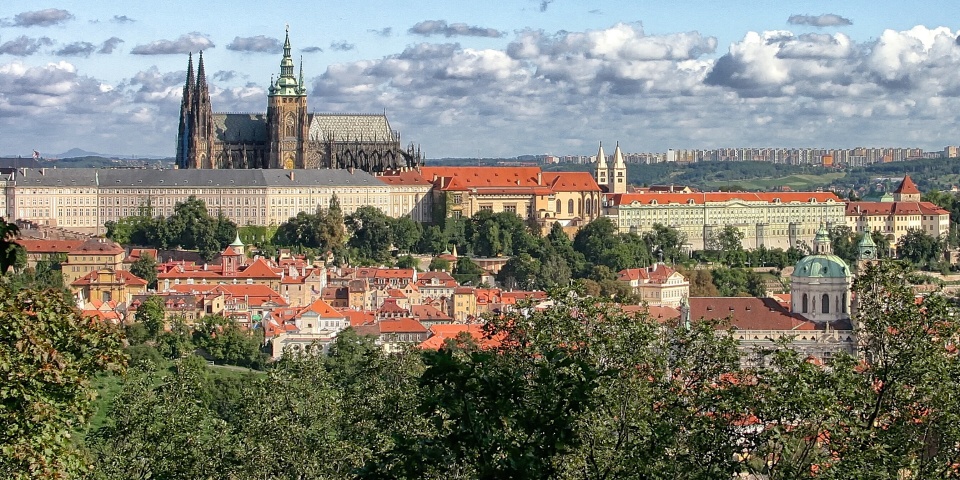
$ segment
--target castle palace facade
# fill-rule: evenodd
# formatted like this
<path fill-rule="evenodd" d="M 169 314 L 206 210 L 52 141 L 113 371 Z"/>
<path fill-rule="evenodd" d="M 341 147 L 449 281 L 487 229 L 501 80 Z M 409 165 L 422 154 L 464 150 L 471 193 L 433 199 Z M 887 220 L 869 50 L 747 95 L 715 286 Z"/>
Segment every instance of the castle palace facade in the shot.
<path fill-rule="evenodd" d="M 213 113 L 201 51 L 195 77 L 191 53 L 182 98 L 176 152 L 176 165 L 182 169 L 259 169 L 263 168 L 304 169 L 346 169 L 355 168 L 370 172 L 421 165 L 421 152 L 411 144 L 405 150 L 401 146 L 399 133 L 392 130 L 385 114 L 330 114 L 308 113 L 307 100 L 302 61 L 298 78 L 294 73 L 289 34 L 287 29 L 279 78 L 271 78 L 266 113 Z"/>

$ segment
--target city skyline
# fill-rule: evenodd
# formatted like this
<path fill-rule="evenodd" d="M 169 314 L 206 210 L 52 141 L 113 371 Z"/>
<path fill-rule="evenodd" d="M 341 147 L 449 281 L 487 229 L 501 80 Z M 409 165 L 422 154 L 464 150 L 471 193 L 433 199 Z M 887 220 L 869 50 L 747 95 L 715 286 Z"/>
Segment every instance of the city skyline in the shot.
<path fill-rule="evenodd" d="M 598 140 L 637 152 L 748 146 L 913 146 L 935 151 L 958 143 L 954 132 L 960 110 L 960 46 L 950 21 L 960 13 L 960 5 L 853 1 L 838 6 L 808 1 L 787 6 L 762 2 L 726 2 L 720 5 L 638 3 L 617 1 L 584 3 L 561 0 L 535 0 L 466 5 L 431 2 L 403 5 L 358 1 L 348 6 L 328 4 L 268 9 L 252 2 L 143 6 L 132 2 L 98 5 L 67 1 L 41 7 L 14 0 L 0 18 L 0 154 L 54 153 L 73 148 L 116 154 L 173 156 L 187 53 L 204 50 L 215 111 L 263 112 L 271 74 L 278 74 L 284 27 L 288 23 L 298 68 L 302 60 L 312 112 L 386 112 L 403 139 L 421 144 L 428 158 L 552 154 L 595 154 Z"/>

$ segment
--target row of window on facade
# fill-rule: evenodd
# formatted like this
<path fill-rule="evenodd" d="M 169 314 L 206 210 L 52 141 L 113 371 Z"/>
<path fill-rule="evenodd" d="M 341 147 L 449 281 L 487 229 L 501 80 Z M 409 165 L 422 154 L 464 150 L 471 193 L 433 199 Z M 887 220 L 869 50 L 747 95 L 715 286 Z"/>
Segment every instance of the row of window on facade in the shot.
<path fill-rule="evenodd" d="M 812 308 L 809 306 L 810 300 L 805 292 L 802 296 L 801 305 L 801 313 L 805 314 L 816 310 L 816 303 L 814 300 Z M 821 304 L 820 313 L 825 314 L 830 314 L 830 296 L 826 293 L 821 296 Z M 842 299 L 838 296 L 835 300 L 836 304 L 834 310 L 835 312 L 846 313 L 846 293 L 844 293 Z"/>

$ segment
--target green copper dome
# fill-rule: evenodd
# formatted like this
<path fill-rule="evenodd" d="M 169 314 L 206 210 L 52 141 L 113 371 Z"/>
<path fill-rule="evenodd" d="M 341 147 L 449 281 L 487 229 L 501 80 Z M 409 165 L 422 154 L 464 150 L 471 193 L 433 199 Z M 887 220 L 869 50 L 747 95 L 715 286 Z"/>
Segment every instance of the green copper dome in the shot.
<path fill-rule="evenodd" d="M 830 254 L 822 254 L 820 255 L 810 255 L 805 257 L 798 261 L 792 275 L 796 277 L 821 278 L 846 278 L 850 276 L 850 271 L 846 263 L 840 257 Z"/>

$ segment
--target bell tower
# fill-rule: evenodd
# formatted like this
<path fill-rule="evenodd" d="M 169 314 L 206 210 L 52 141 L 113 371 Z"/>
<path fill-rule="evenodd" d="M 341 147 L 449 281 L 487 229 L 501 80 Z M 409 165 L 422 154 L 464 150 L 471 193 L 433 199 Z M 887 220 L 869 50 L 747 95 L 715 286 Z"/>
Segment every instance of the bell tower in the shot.
<path fill-rule="evenodd" d="M 294 63 L 292 59 L 289 35 L 289 26 L 287 26 L 282 58 L 280 75 L 274 82 L 272 78 L 268 93 L 267 124 L 269 143 L 269 168 L 281 168 L 286 169 L 303 168 L 308 137 L 309 128 L 307 110 L 307 95 L 303 79 L 302 60 L 299 81 L 294 72 Z"/>
<path fill-rule="evenodd" d="M 607 184 L 608 178 L 608 165 L 606 159 L 605 153 L 602 147 L 602 142 L 601 142 L 597 156 L 596 176 L 598 185 L 603 186 Z"/>

